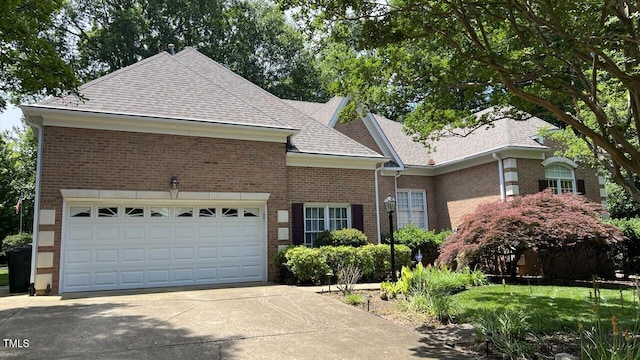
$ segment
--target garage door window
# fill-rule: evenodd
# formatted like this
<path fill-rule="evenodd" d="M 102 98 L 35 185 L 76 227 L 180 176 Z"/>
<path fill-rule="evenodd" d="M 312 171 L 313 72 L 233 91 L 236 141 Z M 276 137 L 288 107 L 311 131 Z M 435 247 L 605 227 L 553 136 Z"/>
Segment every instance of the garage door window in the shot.
<path fill-rule="evenodd" d="M 222 208 L 222 217 L 238 217 L 238 209 L 236 208 Z"/>
<path fill-rule="evenodd" d="M 216 209 L 215 207 L 211 207 L 209 208 L 200 208 L 199 211 L 199 217 L 204 218 L 215 218 L 216 216 Z"/>
<path fill-rule="evenodd" d="M 153 218 L 161 218 L 168 217 L 169 215 L 169 208 L 167 207 L 151 207 L 150 210 L 150 216 Z"/>
<path fill-rule="evenodd" d="M 98 217 L 103 218 L 117 218 L 118 216 L 118 212 L 119 208 L 117 207 L 98 207 Z"/>
<path fill-rule="evenodd" d="M 192 218 L 193 216 L 193 207 L 176 207 L 174 211 L 174 216 L 180 218 Z"/>
<path fill-rule="evenodd" d="M 246 217 L 259 217 L 259 209 L 257 208 L 245 208 L 243 211 L 243 216 Z"/>
<path fill-rule="evenodd" d="M 125 217 L 132 218 L 139 218 L 144 217 L 144 208 L 142 207 L 125 207 Z"/>
<path fill-rule="evenodd" d="M 70 209 L 70 214 L 69 216 L 73 218 L 90 218 L 91 216 L 91 210 L 92 210 L 91 206 L 71 206 Z"/>

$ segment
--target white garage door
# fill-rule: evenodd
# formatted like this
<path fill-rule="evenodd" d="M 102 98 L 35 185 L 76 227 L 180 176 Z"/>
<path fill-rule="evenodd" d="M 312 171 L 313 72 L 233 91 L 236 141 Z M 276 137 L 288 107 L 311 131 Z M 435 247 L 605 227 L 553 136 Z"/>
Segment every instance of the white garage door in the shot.
<path fill-rule="evenodd" d="M 61 292 L 86 291 L 154 287 L 258 281 L 266 281 L 266 246 L 264 204 L 215 204 L 169 206 L 160 204 L 75 203 L 67 205 L 63 228 L 62 251 Z"/>

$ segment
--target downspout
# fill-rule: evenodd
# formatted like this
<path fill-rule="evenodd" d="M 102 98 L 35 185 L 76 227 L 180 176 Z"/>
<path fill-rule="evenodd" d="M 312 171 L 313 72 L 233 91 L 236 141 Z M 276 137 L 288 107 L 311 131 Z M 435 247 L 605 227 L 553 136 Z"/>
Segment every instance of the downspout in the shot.
<path fill-rule="evenodd" d="M 40 195 L 41 187 L 42 156 L 43 148 L 43 137 L 44 127 L 31 121 L 29 117 L 25 115 L 25 120 L 28 125 L 37 130 L 38 136 L 37 162 L 36 167 L 36 178 L 34 204 L 34 212 L 32 240 L 32 250 L 29 293 L 30 296 L 35 295 L 35 281 L 37 265 L 37 256 L 39 228 Z"/>
<path fill-rule="evenodd" d="M 498 163 L 499 172 L 500 190 L 500 200 L 504 202 L 506 199 L 505 182 L 504 171 L 504 167 L 502 159 L 497 153 L 493 153 L 492 155 L 494 159 L 497 159 Z"/>
<path fill-rule="evenodd" d="M 396 173 L 394 177 L 394 197 L 396 200 L 396 204 L 398 200 L 398 193 L 397 178 L 401 176 L 401 172 L 400 171 L 396 171 Z M 398 215 L 397 207 L 395 212 L 396 220 L 396 228 L 398 228 Z"/>
<path fill-rule="evenodd" d="M 380 217 L 379 194 L 379 187 L 378 176 L 380 171 L 384 168 L 384 164 L 381 164 L 380 167 L 376 167 L 374 174 L 375 193 L 376 215 L 377 234 L 377 238 L 378 244 L 381 244 L 381 222 Z"/>

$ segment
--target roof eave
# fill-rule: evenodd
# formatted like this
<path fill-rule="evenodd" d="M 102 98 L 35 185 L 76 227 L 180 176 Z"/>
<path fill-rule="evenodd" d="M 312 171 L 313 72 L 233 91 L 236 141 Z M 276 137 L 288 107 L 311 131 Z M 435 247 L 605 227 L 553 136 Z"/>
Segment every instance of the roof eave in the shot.
<path fill-rule="evenodd" d="M 478 153 L 461 158 L 434 165 L 417 165 L 405 164 L 405 169 L 401 174 L 406 175 L 435 176 L 489 163 L 496 161 L 494 154 L 499 158 L 503 159 L 510 158 L 518 158 L 544 160 L 548 147 L 506 146 Z M 398 169 L 387 169 L 394 172 Z"/>
<path fill-rule="evenodd" d="M 313 153 L 289 151 L 286 155 L 286 165 L 294 167 L 307 167 L 330 168 L 350 169 L 375 170 L 378 165 L 390 160 L 386 157 L 380 156 L 364 156 L 344 154 L 333 154 Z"/>
<path fill-rule="evenodd" d="M 287 137 L 298 134 L 301 130 L 288 127 L 279 127 L 254 124 L 245 124 L 221 121 L 211 121 L 200 119 L 166 117 L 158 116 L 70 109 L 61 109 L 56 107 L 37 105 L 22 105 L 21 108 L 25 116 L 37 123 L 46 126 L 58 126 L 104 130 L 138 132 L 155 133 L 177 135 L 237 139 L 286 143 Z"/>

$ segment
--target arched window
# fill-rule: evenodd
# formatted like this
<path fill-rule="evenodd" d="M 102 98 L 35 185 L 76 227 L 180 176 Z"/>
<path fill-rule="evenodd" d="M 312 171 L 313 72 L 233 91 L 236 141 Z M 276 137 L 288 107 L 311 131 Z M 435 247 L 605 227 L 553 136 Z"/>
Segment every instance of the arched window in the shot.
<path fill-rule="evenodd" d="M 556 164 L 558 163 L 549 165 L 545 168 L 545 178 L 547 182 L 547 188 L 552 190 L 553 193 L 558 194 L 570 192 L 576 192 L 576 184 L 573 169 L 563 164 Z"/>

